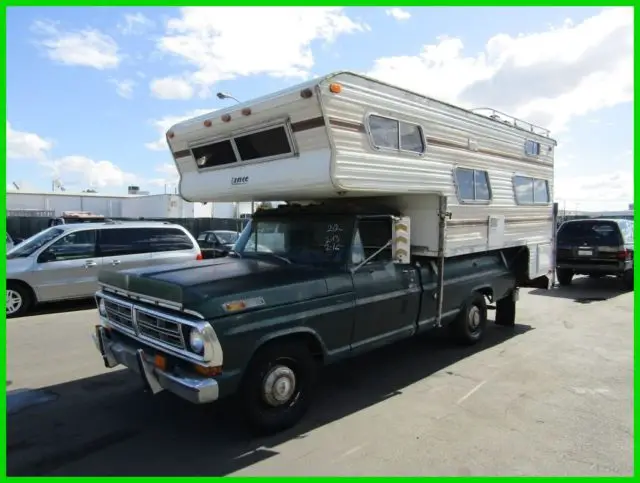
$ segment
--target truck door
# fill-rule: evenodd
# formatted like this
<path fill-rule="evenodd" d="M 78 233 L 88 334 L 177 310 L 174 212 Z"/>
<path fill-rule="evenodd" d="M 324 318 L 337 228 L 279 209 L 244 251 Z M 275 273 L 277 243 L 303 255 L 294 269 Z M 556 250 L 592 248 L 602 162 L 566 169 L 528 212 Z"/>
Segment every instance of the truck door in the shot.
<path fill-rule="evenodd" d="M 352 340 L 352 350 L 367 350 L 413 334 L 415 329 L 419 304 L 420 290 L 416 268 L 394 264 L 392 258 L 392 250 L 390 246 L 382 250 L 362 266 L 362 262 L 371 256 L 389 241 L 392 235 L 391 221 L 389 217 L 361 218 L 357 223 L 352 246 L 351 262 L 353 282 L 356 297 L 355 322 Z"/>

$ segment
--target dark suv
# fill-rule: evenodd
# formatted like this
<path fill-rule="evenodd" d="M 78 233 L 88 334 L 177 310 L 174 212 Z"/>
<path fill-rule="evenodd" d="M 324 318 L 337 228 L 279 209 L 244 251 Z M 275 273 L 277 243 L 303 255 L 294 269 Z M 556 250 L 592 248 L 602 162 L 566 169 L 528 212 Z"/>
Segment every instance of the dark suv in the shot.
<path fill-rule="evenodd" d="M 559 228 L 557 236 L 556 269 L 559 285 L 569 285 L 574 275 L 586 275 L 594 277 L 613 275 L 621 278 L 626 288 L 633 289 L 633 235 L 634 221 L 625 219 L 584 219 L 564 222 Z"/>

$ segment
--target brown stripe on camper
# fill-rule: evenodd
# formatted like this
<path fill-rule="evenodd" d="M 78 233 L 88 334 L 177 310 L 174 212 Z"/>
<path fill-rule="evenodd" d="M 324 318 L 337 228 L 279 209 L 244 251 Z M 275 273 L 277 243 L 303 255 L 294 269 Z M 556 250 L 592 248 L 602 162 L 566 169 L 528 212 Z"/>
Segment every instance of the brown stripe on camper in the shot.
<path fill-rule="evenodd" d="M 361 123 L 342 120 L 331 118 L 329 123 L 333 126 L 346 130 L 363 133 L 366 132 L 364 124 Z"/>
<path fill-rule="evenodd" d="M 293 132 L 299 132 L 325 126 L 325 121 L 323 116 L 318 117 L 292 123 L 291 126 Z"/>
<path fill-rule="evenodd" d="M 176 159 L 190 156 L 191 155 L 191 151 L 189 150 L 180 150 L 182 151 L 177 151 L 173 153 L 174 159 Z"/>
<path fill-rule="evenodd" d="M 513 217 L 509 218 L 505 218 L 505 225 L 526 224 L 526 223 L 545 222 L 552 221 L 553 217 Z M 469 219 L 457 220 L 453 219 L 447 222 L 447 226 L 450 227 L 477 226 L 488 226 L 488 219 L 484 219 L 480 220 L 476 219 Z"/>

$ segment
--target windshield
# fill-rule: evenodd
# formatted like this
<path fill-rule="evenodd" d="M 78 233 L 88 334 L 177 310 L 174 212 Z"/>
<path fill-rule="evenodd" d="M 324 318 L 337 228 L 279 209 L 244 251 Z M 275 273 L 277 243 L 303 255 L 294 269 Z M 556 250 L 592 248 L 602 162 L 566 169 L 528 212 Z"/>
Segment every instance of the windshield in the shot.
<path fill-rule="evenodd" d="M 242 256 L 274 256 L 286 259 L 294 263 L 307 264 L 329 264 L 344 263 L 346 254 L 349 248 L 352 234 L 352 220 L 344 217 L 327 217 L 317 218 L 301 217 L 293 219 L 289 217 L 285 219 L 253 219 L 248 223 L 233 250 Z"/>
<path fill-rule="evenodd" d="M 215 232 L 214 232 L 217 237 L 222 244 L 231 244 L 236 242 L 238 238 L 238 233 L 229 231 L 217 231 Z"/>
<path fill-rule="evenodd" d="M 31 255 L 46 244 L 64 233 L 64 230 L 55 227 L 51 227 L 29 238 L 18 245 L 13 249 L 7 253 L 7 259 L 20 258 L 24 258 Z"/>

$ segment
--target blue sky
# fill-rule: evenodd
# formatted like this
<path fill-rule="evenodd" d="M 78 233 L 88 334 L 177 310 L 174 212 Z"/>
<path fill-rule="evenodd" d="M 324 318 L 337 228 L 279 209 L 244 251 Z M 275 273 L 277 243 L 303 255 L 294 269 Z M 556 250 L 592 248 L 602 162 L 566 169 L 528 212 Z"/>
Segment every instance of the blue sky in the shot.
<path fill-rule="evenodd" d="M 214 96 L 217 91 L 227 91 L 243 101 L 334 70 L 347 69 L 365 73 L 467 108 L 487 104 L 549 127 L 559 144 L 556 159 L 556 199 L 571 209 L 624 209 L 633 199 L 633 142 L 632 11 L 625 9 L 561 8 L 345 8 L 283 9 L 55 8 L 8 8 L 7 25 L 7 121 L 7 185 L 15 181 L 25 190 L 49 190 L 55 177 L 71 192 L 92 187 L 103 193 L 124 193 L 129 183 L 159 193 L 176 182 L 175 168 L 161 137 L 171 122 L 228 105 Z"/>

